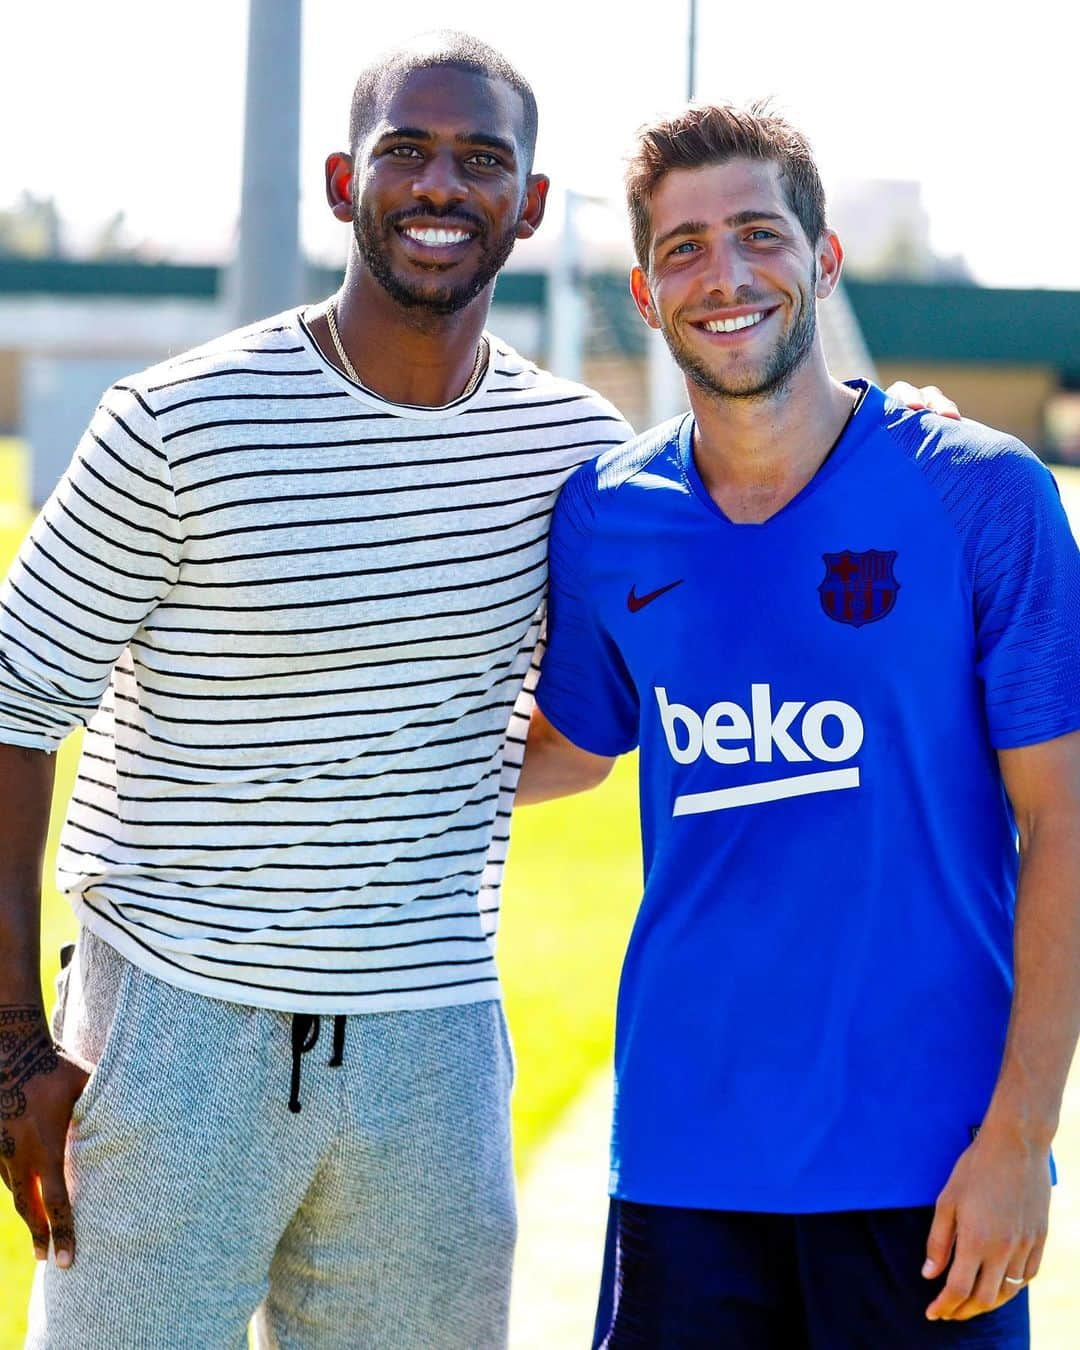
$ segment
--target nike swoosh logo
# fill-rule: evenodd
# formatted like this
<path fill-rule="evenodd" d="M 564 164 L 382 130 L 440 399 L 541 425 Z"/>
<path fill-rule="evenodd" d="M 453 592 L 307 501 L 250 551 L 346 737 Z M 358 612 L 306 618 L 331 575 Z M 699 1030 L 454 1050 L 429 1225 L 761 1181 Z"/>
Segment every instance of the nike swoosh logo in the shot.
<path fill-rule="evenodd" d="M 635 589 L 632 585 L 627 598 L 627 607 L 631 613 L 636 613 L 654 600 L 670 591 L 682 583 L 683 579 L 679 579 L 640 597 L 635 595 Z"/>

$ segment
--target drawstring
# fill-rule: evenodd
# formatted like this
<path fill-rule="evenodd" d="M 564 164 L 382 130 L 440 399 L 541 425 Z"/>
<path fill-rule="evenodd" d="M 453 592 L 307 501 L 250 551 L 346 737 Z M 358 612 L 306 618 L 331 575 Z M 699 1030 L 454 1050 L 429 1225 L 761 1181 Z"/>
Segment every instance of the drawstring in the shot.
<path fill-rule="evenodd" d="M 345 1033 L 345 1015 L 338 1015 L 334 1017 L 333 1030 L 333 1037 L 332 1056 L 328 1063 L 330 1067 L 340 1067 L 343 1061 L 343 1056 Z"/>
<path fill-rule="evenodd" d="M 320 1016 L 297 1012 L 292 1019 L 291 1034 L 292 1056 L 288 1109 L 295 1114 L 301 1111 L 299 1093 L 301 1070 L 301 1057 L 312 1049 L 317 1042 L 320 1029 Z M 343 1062 L 346 1017 L 340 1014 L 334 1016 L 332 1056 L 329 1062 L 329 1067 L 339 1067 Z"/>

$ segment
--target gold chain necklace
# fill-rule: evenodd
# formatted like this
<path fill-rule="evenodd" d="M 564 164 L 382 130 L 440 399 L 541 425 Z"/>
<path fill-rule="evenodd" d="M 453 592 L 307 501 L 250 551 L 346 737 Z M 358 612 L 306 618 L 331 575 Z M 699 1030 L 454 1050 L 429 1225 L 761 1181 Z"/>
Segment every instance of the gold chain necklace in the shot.
<path fill-rule="evenodd" d="M 336 353 L 343 368 L 352 380 L 363 388 L 367 389 L 347 355 L 340 337 L 336 317 L 336 300 L 328 305 L 326 312 L 327 323 Z M 473 367 L 470 376 L 464 389 L 454 402 L 471 394 L 477 386 L 485 368 L 488 352 L 488 345 L 485 338 L 481 337 L 477 349 Z"/>

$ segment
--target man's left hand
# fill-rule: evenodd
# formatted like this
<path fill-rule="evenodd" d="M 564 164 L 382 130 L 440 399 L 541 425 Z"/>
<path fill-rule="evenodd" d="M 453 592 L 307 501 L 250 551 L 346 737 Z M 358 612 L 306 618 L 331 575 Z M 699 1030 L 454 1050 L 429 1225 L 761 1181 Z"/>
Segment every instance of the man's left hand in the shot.
<path fill-rule="evenodd" d="M 1029 1146 L 1019 1135 L 993 1134 L 986 1127 L 961 1156 L 938 1199 L 928 1241 L 923 1277 L 935 1280 L 949 1267 L 947 1283 L 926 1310 L 929 1320 L 966 1320 L 1002 1305 L 1019 1292 L 1038 1272 L 1046 1239 L 1051 1186 L 1048 1148 Z"/>
<path fill-rule="evenodd" d="M 913 410 L 925 410 L 942 416 L 959 420 L 961 415 L 956 403 L 946 397 L 937 386 L 929 386 L 918 388 L 904 381 L 898 381 L 889 386 L 885 393 L 894 401 L 904 404 Z"/>

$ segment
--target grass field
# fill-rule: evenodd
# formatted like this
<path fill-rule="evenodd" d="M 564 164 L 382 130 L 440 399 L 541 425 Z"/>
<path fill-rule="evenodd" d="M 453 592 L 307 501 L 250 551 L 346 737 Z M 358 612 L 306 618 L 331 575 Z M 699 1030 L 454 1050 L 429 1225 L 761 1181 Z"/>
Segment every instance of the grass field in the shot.
<path fill-rule="evenodd" d="M 514 1102 L 518 1171 L 525 1172 L 536 1150 L 580 1090 L 610 1058 L 617 969 L 640 887 L 634 763 L 621 764 L 607 785 L 589 797 L 526 810 L 516 817 L 499 954 L 518 1065 Z M 1040 1350 L 1062 1350 L 1080 1343 L 1080 1298 L 1071 1271 L 1080 1255 L 1080 1206 L 1071 1201 L 1051 1260 Z M 27 1236 L 4 1198 L 0 1200 L 0 1350 L 16 1350 L 23 1336 L 26 1293 L 33 1268 Z M 52 821 L 43 924 L 43 977 L 51 986 L 58 947 L 74 931 L 69 909 L 50 885 L 56 834 L 77 758 L 76 737 L 61 750 L 56 805 Z M 0 439 L 0 503 L 25 501 L 25 468 L 18 447 Z M 27 524 L 25 511 L 0 505 L 0 565 L 5 566 Z M 1080 1091 L 1071 1116 L 1065 1187 L 1080 1184 Z M 1080 526 L 1080 470 L 1064 470 L 1059 475 L 1075 525 Z"/>

